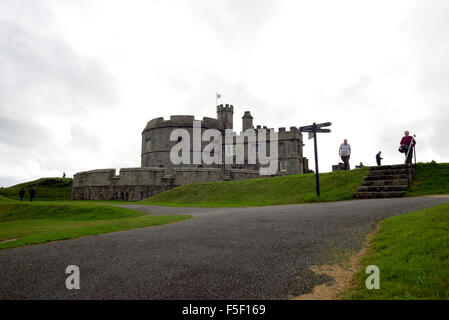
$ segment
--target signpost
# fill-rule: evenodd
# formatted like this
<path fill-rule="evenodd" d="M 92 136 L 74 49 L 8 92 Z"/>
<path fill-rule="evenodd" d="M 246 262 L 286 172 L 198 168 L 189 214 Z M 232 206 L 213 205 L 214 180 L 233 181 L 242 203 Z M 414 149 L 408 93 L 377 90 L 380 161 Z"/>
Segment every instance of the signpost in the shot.
<path fill-rule="evenodd" d="M 313 134 L 314 142 L 315 164 L 316 178 L 316 188 L 317 196 L 320 196 L 319 175 L 318 162 L 317 137 L 316 133 L 318 132 L 325 133 L 329 133 L 332 131 L 329 129 L 322 129 L 323 127 L 327 127 L 332 125 L 331 121 L 324 123 L 318 124 L 314 123 L 311 125 L 298 128 L 300 132 L 309 132 L 309 139 L 311 136 L 311 134 Z"/>

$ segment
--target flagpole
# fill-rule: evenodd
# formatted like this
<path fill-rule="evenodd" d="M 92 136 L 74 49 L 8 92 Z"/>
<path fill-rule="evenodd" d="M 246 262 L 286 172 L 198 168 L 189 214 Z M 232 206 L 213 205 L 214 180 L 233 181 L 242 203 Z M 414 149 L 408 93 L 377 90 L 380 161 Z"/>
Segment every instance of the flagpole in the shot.
<path fill-rule="evenodd" d="M 218 106 L 218 99 L 222 98 L 221 97 L 221 94 L 218 94 L 218 92 L 216 92 L 216 106 Z"/>

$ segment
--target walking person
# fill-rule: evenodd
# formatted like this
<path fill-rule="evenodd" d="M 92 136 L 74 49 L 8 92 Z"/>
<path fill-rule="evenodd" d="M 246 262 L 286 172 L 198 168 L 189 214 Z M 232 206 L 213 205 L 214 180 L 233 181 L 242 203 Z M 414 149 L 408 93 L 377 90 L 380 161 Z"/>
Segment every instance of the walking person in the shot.
<path fill-rule="evenodd" d="M 30 201 L 32 202 L 36 195 L 36 191 L 32 188 L 29 190 L 30 196 Z"/>
<path fill-rule="evenodd" d="M 406 157 L 405 163 L 407 164 L 411 164 L 412 162 L 414 147 L 416 145 L 416 141 L 413 137 L 409 135 L 409 131 L 405 131 L 404 133 L 404 137 L 401 139 L 400 144 L 400 148 L 405 154 L 405 159 Z"/>
<path fill-rule="evenodd" d="M 381 158 L 381 153 L 383 152 L 379 151 L 376 155 L 376 161 L 378 166 L 381 166 L 381 160 L 383 160 L 382 156 Z"/>
<path fill-rule="evenodd" d="M 344 143 L 340 145 L 339 152 L 339 154 L 344 164 L 344 170 L 350 170 L 349 160 L 350 158 L 351 152 L 351 148 L 349 144 L 347 143 L 347 139 L 344 139 Z"/>
<path fill-rule="evenodd" d="M 19 192 L 20 200 L 22 203 L 25 193 L 25 191 L 23 187 Z"/>

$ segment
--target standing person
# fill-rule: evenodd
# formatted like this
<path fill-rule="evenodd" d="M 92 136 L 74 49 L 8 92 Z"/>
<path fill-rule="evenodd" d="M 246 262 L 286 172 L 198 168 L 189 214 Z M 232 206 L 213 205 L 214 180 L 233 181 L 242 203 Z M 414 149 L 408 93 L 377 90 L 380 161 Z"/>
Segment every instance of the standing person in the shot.
<path fill-rule="evenodd" d="M 349 144 L 347 143 L 347 139 L 344 139 L 344 143 L 340 145 L 339 152 L 339 154 L 344 164 L 344 170 L 350 170 L 349 160 L 350 158 L 351 152 L 351 148 Z"/>
<path fill-rule="evenodd" d="M 381 166 L 381 160 L 383 160 L 382 156 L 381 158 L 381 153 L 383 152 L 379 151 L 376 155 L 376 161 L 378 166 Z"/>
<path fill-rule="evenodd" d="M 23 200 L 25 194 L 25 191 L 23 187 L 19 192 L 20 200 L 20 201 L 24 201 Z"/>
<path fill-rule="evenodd" d="M 36 191 L 32 188 L 29 190 L 30 196 L 30 201 L 32 202 L 36 195 Z"/>
<path fill-rule="evenodd" d="M 63 179 L 67 178 L 66 177 L 66 175 L 64 171 L 63 173 Z"/>
<path fill-rule="evenodd" d="M 409 131 L 405 131 L 404 133 L 404 137 L 401 139 L 400 144 L 401 147 L 404 151 L 406 160 L 405 161 L 406 164 L 410 164 L 412 163 L 413 153 L 413 149 L 416 144 L 416 140 L 411 136 L 409 135 Z"/>

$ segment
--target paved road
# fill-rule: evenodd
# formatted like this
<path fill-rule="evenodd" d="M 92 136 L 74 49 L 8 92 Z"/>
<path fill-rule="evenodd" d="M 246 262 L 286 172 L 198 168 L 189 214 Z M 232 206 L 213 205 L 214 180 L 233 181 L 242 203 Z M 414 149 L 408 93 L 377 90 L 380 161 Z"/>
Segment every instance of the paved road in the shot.
<path fill-rule="evenodd" d="M 324 263 L 336 252 L 360 249 L 367 234 L 374 230 L 376 223 L 384 218 L 447 202 L 447 198 L 420 197 L 416 198 L 348 201 L 332 203 L 245 208 L 173 208 L 138 206 L 140 210 L 157 214 L 192 213 L 196 217 L 183 222 L 162 226 L 146 228 L 0 251 L 0 299 L 242 299 L 282 299 L 310 292 L 314 286 L 329 280 L 310 271 L 309 266 Z M 68 291 L 65 287 L 65 268 L 69 265 L 78 265 L 81 272 L 81 290 Z"/>

